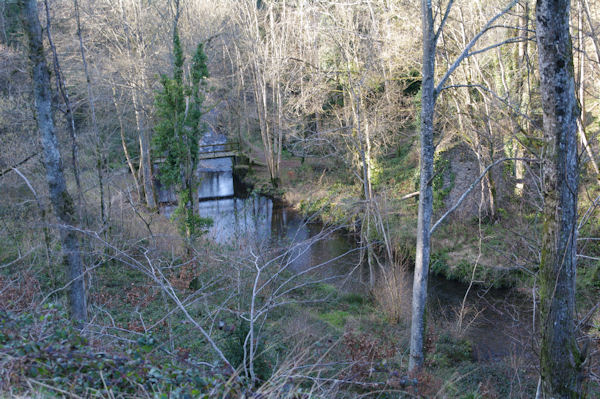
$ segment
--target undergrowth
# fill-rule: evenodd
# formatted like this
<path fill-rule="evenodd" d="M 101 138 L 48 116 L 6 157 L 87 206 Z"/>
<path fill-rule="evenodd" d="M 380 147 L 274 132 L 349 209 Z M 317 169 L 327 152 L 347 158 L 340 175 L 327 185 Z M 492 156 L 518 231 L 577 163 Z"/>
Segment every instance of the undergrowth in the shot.
<path fill-rule="evenodd" d="M 134 342 L 112 346 L 108 352 L 98 340 L 91 341 L 70 323 L 65 312 L 58 306 L 49 305 L 39 312 L 14 313 L 0 312 L 0 343 L 2 383 L 0 387 L 5 393 L 9 389 L 15 394 L 26 392 L 31 385 L 55 394 L 65 392 L 85 397 L 109 397 L 210 398 L 229 390 L 240 390 L 230 377 L 218 372 L 209 371 L 189 360 L 179 362 L 161 352 L 157 341 L 151 336 L 143 335 Z"/>

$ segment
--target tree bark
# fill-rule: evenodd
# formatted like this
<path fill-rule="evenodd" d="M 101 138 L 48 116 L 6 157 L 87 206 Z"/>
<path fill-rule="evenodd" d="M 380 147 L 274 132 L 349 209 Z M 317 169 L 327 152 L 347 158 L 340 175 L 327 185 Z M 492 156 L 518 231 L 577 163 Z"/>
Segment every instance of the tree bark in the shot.
<path fill-rule="evenodd" d="M 135 86 L 132 90 L 132 98 L 134 109 L 135 117 L 139 140 L 140 156 L 140 172 L 147 206 L 152 209 L 156 208 L 157 204 L 154 195 L 154 189 L 152 175 L 152 165 L 150 157 L 150 139 L 149 134 L 144 124 L 144 117 L 141 102 L 141 94 L 137 93 L 138 88 L 137 81 Z"/>
<path fill-rule="evenodd" d="M 577 148 L 577 120 L 580 112 L 576 100 L 571 39 L 569 29 L 570 0 L 538 0 L 536 6 L 536 32 L 538 48 L 543 113 L 544 145 L 543 174 L 544 218 L 540 272 L 541 345 L 540 354 L 540 363 L 542 390 L 547 398 L 570 398 L 581 397 L 581 368 L 582 360 L 575 336 L 575 299 L 577 210 L 579 163 Z"/>
<path fill-rule="evenodd" d="M 43 150 L 47 181 L 49 188 L 50 197 L 54 212 L 58 220 L 64 261 L 70 281 L 69 299 L 71 314 L 74 320 L 81 322 L 87 320 L 87 313 L 83 273 L 84 269 L 79 248 L 79 243 L 74 231 L 71 227 L 76 223 L 76 219 L 73 201 L 67 190 L 63 169 L 61 156 L 58 145 L 52 111 L 50 84 L 50 76 L 44 55 L 42 31 L 38 16 L 37 0 L 20 0 L 25 29 L 29 40 L 29 55 L 33 73 L 33 88 L 38 129 L 40 133 Z"/>
<path fill-rule="evenodd" d="M 424 359 L 423 350 L 423 343 L 426 327 L 426 315 L 425 308 L 426 304 L 430 254 L 430 229 L 433 207 L 433 200 L 432 181 L 434 161 L 433 124 L 436 97 L 434 80 L 435 68 L 436 38 L 434 32 L 434 24 L 431 0 L 422 0 L 423 57 L 422 76 L 421 118 L 420 135 L 421 142 L 420 165 L 420 187 L 415 268 L 413 287 L 412 314 L 409 367 L 410 372 L 415 371 L 422 367 Z"/>
<path fill-rule="evenodd" d="M 46 12 L 46 33 L 53 56 L 54 71 L 57 89 L 63 99 L 66 109 L 65 117 L 68 125 L 71 137 L 71 155 L 72 167 L 77 189 L 77 194 L 78 202 L 77 206 L 79 221 L 83 220 L 84 198 L 80 177 L 78 161 L 78 154 L 77 131 L 74 118 L 74 113 L 66 86 L 64 77 L 59 62 L 58 53 L 54 44 L 51 32 L 51 23 L 50 8 L 47 0 L 45 0 L 44 4 Z"/>

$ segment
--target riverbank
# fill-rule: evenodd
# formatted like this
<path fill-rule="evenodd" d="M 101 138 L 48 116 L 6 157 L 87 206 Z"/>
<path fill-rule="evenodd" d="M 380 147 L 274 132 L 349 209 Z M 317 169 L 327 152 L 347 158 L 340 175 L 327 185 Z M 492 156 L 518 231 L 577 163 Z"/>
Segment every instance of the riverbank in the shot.
<path fill-rule="evenodd" d="M 76 359 L 100 359 L 97 353 L 106 353 L 99 362 L 90 360 L 82 370 L 64 369 L 55 357 L 46 357 L 43 351 L 21 355 L 17 350 L 27 344 L 28 335 L 11 334 L 6 345 L 14 359 L 43 364 L 42 371 L 60 378 L 55 386 L 68 390 L 70 374 L 77 376 L 77 388 L 102 390 L 104 386 L 82 382 L 97 377 L 97 369 L 110 378 L 111 389 L 134 390 L 141 386 L 170 394 L 181 384 L 209 396 L 223 392 L 260 392 L 273 399 L 315 390 L 323 397 L 446 397 L 450 398 L 505 397 L 533 397 L 537 381 L 535 349 L 527 301 L 515 294 L 517 290 L 486 290 L 476 287 L 464 302 L 465 285 L 431 277 L 426 350 L 426 369 L 415 379 L 407 374 L 410 295 L 410 254 L 369 292 L 340 289 L 328 275 L 301 273 L 309 265 L 321 264 L 330 265 L 336 280 L 357 262 L 354 257 L 341 269 L 328 262 L 338 254 L 355 250 L 337 228 L 324 229 L 317 223 L 298 229 L 302 221 L 294 211 L 280 208 L 259 195 L 247 197 L 248 207 L 217 206 L 222 211 L 216 214 L 222 225 L 230 227 L 240 219 L 250 222 L 253 229 L 242 228 L 242 234 L 222 243 L 206 235 L 190 245 L 176 234 L 174 226 L 164 215 L 155 215 L 141 207 L 134 208 L 123 198 L 113 198 L 114 212 L 121 216 L 110 225 L 120 240 L 110 244 L 111 258 L 95 268 L 89 293 L 94 320 L 87 335 L 95 343 L 89 346 L 73 332 L 74 344 L 59 350 Z M 303 165 L 293 158 L 286 163 L 279 199 L 295 204 L 295 208 L 307 214 L 315 210 L 331 227 L 348 217 L 358 217 L 359 191 L 350 181 L 342 181 L 332 165 L 308 162 Z M 414 203 L 399 201 L 389 193 L 388 202 L 383 209 L 395 236 L 398 252 L 409 245 Z M 26 328 L 44 330 L 44 335 L 62 340 L 65 315 L 26 310 L 22 318 L 9 315 L 4 318 L 16 326 L 57 316 L 56 322 Z M 202 327 L 238 371 L 236 375 L 227 370 L 197 326 Z M 248 341 L 254 345 L 257 386 L 248 385 Z M 264 171 L 254 167 L 249 176 L 256 181 L 255 194 L 270 184 Z M 50 383 L 36 368 L 25 368 L 19 376 Z M 221 172 L 204 180 L 220 190 L 224 176 Z M 249 340 L 249 319 L 259 320 L 253 340 Z M 99 254 L 105 247 L 102 241 L 89 237 Z M 309 263 L 303 266 L 294 261 L 302 252 Z M 41 292 L 50 291 L 49 281 L 40 280 Z M 38 345 L 44 348 L 56 342 L 45 340 Z M 255 210 L 246 217 L 239 209 Z M 256 294 L 255 283 L 266 284 Z M 132 375 L 119 380 L 121 370 Z M 402 212 L 390 213 L 400 203 Z M 254 318 L 258 309 L 265 318 Z M 111 374 L 116 361 L 119 373 Z M 230 218 L 222 217 L 222 212 L 231 212 Z M 261 240 L 265 236 L 282 239 Z"/>
<path fill-rule="evenodd" d="M 464 275 L 449 276 L 439 271 L 440 264 L 449 260 L 436 251 L 434 263 L 438 269 L 438 277 L 432 276 L 430 281 L 429 326 L 427 357 L 430 386 L 436 385 L 438 390 L 449 389 L 447 397 L 462 397 L 457 393 L 462 389 L 480 394 L 501 397 L 508 396 L 511 389 L 521 389 L 525 398 L 535 389 L 535 358 L 532 347 L 530 299 L 520 294 L 521 290 L 514 287 L 507 289 L 507 284 L 496 284 L 498 289 L 484 285 L 485 281 L 477 281 L 468 298 L 464 298 L 469 282 L 458 277 L 472 276 L 472 271 L 460 270 Z M 382 184 L 378 187 L 384 193 L 379 197 L 381 211 L 386 219 L 391 221 L 388 225 L 394 250 L 404 259 L 401 267 L 389 274 L 386 285 L 379 279 L 375 288 L 369 293 L 368 286 L 362 301 L 372 308 L 369 319 L 360 311 L 349 313 L 334 303 L 321 312 L 321 317 L 334 325 L 342 332 L 353 331 L 355 324 L 364 325 L 376 323 L 384 334 L 395 331 L 397 348 L 408 348 L 411 276 L 416 220 L 416 199 L 401 200 L 405 193 L 394 194 Z M 335 164 L 307 160 L 303 163 L 295 159 L 288 159 L 283 163 L 281 183 L 277 192 L 272 192 L 266 168 L 253 168 L 247 181 L 255 186 L 256 191 L 275 196 L 306 216 L 318 215 L 318 221 L 332 226 L 343 225 L 358 229 L 361 203 L 360 197 L 361 189 L 351 181 L 345 180 Z M 456 239 L 467 234 L 455 226 L 456 232 L 443 231 Z M 518 388 L 511 385 L 510 375 L 520 375 L 521 381 Z M 393 344 L 389 336 L 379 342 Z M 448 253 L 447 247 L 454 244 L 448 241 L 443 248 Z M 463 247 L 473 242 L 462 239 Z M 401 359 L 398 368 L 407 367 Z M 361 328 L 362 333 L 368 334 L 369 328 Z M 462 381 L 463 376 L 469 376 L 466 381 Z"/>
<path fill-rule="evenodd" d="M 436 233 L 432 240 L 431 272 L 444 280 L 460 282 L 462 290 L 484 303 L 483 307 L 457 306 L 457 314 L 443 316 L 450 330 L 462 325 L 467 329 L 477 327 L 477 317 L 489 320 L 489 316 L 477 313 L 490 304 L 497 314 L 509 315 L 517 325 L 528 329 L 528 333 L 514 339 L 521 342 L 520 350 L 515 347 L 498 356 L 492 354 L 489 358 L 518 363 L 525 368 L 536 368 L 536 322 L 530 319 L 536 316 L 536 293 L 539 258 L 539 244 L 535 238 L 540 236 L 540 219 L 535 207 L 522 206 L 522 201 L 505 196 L 494 218 L 461 215 L 449 219 Z M 288 158 L 282 164 L 281 183 L 278 189 L 279 197 L 305 215 L 316 214 L 322 222 L 331 225 L 344 224 L 351 220 L 350 226 L 359 226 L 362 188 L 348 177 L 347 169 L 331 160 L 306 159 L 304 163 L 298 159 Z M 387 237 L 395 252 L 407 256 L 412 267 L 414 253 L 418 197 L 410 194 L 417 188 L 415 174 L 419 160 L 409 157 L 413 150 L 381 159 L 374 185 L 378 210 L 386 221 Z M 583 240 L 578 268 L 577 283 L 577 306 L 583 317 L 581 327 L 588 340 L 600 349 L 600 316 L 595 311 L 600 293 L 600 263 L 594 261 L 596 251 Z M 450 188 L 443 182 L 434 185 L 434 205 L 438 215 L 442 213 Z M 255 168 L 251 177 L 258 187 L 268 187 L 270 183 L 266 169 Z M 581 226 L 580 237 L 598 237 L 598 224 L 589 222 Z M 579 206 L 586 215 L 594 208 L 595 193 L 586 193 Z M 495 297 L 506 295 L 505 300 L 489 302 L 489 292 L 497 289 Z M 449 329 L 435 320 L 431 332 Z M 490 330 L 499 333 L 504 327 L 489 325 Z M 376 235 L 370 238 L 375 242 L 383 242 L 383 237 Z M 464 332 L 458 331 L 458 337 L 465 337 Z"/>
<path fill-rule="evenodd" d="M 519 259 L 511 259 L 509 267 L 505 254 L 518 255 L 521 251 L 504 245 L 512 238 L 517 220 L 510 218 L 499 218 L 492 224 L 471 219 L 466 221 L 452 217 L 448 222 L 441 226 L 432 239 L 432 273 L 447 279 L 467 284 L 473 282 L 476 286 L 499 288 L 513 288 L 527 292 L 531 284 L 531 274 L 522 266 L 525 262 Z M 304 215 L 317 215 L 320 221 L 328 225 L 347 225 L 359 227 L 362 208 L 362 187 L 355 182 L 340 165 L 330 160 L 318 160 L 309 158 L 303 163 L 298 159 L 290 158 L 282 161 L 281 183 L 277 189 L 272 188 L 266 167 L 253 167 L 246 179 L 258 192 L 286 202 Z M 418 195 L 414 195 L 416 181 L 415 172 L 419 162 L 406 153 L 396 157 L 390 157 L 379 163 L 380 169 L 374 182 L 376 209 L 385 222 L 387 239 L 395 252 L 413 259 L 416 237 Z M 385 239 L 377 229 L 373 229 L 372 240 L 381 244 Z M 439 209 L 442 201 L 438 197 L 437 204 Z M 437 214 L 443 213 L 438 209 Z"/>
<path fill-rule="evenodd" d="M 432 236 L 431 273 L 446 279 L 483 288 L 510 288 L 532 300 L 532 289 L 535 285 L 539 262 L 540 215 L 535 207 L 523 206 L 521 201 L 506 194 L 493 219 L 464 211 L 448 218 Z M 304 162 L 291 156 L 282 160 L 280 186 L 273 190 L 266 167 L 254 166 L 247 177 L 248 183 L 260 192 L 286 202 L 304 215 L 316 215 L 326 225 L 346 225 L 359 227 L 362 204 L 362 188 L 348 172 L 347 167 L 330 159 L 307 158 Z M 413 259 L 416 242 L 418 195 L 413 195 L 418 187 L 418 160 L 415 156 L 416 152 L 407 147 L 378 161 L 373 185 L 377 210 L 385 221 L 387 239 L 396 253 Z M 579 305 L 584 313 L 597 304 L 593 299 L 600 295 L 600 262 L 595 261 L 596 251 L 590 241 L 583 241 L 585 254 L 579 259 L 578 284 Z M 434 181 L 434 218 L 441 215 L 451 204 L 449 181 Z M 597 237 L 600 229 L 594 222 L 582 226 L 580 236 Z M 595 193 L 587 193 L 579 205 L 582 210 L 594 208 Z M 382 243 L 384 239 L 377 229 L 372 229 L 372 241 Z M 454 184 L 455 175 L 448 178 Z"/>
<path fill-rule="evenodd" d="M 148 391 L 171 397 L 207 397 L 222 396 L 241 397 L 257 393 L 269 398 L 294 397 L 352 398 L 357 397 L 455 397 L 489 395 L 506 398 L 509 392 L 519 392 L 528 397 L 535 384 L 529 360 L 519 354 L 519 368 L 509 363 L 511 348 L 488 350 L 494 342 L 476 343 L 466 332 L 493 331 L 470 301 L 464 328 L 456 328 L 454 313 L 460 308 L 461 290 L 433 279 L 432 295 L 427 346 L 427 371 L 417 376 L 407 376 L 407 353 L 410 325 L 407 320 L 408 292 L 396 289 L 405 281 L 405 270 L 398 269 L 389 284 L 377 281 L 377 295 L 342 290 L 325 275 L 301 272 L 285 259 L 297 259 L 299 252 L 290 248 L 291 240 L 278 240 L 279 246 L 262 246 L 255 229 L 223 245 L 205 236 L 190 244 L 180 237 L 170 219 L 140 207 L 134 208 L 124 197 L 114 196 L 112 203 L 116 217 L 111 223 L 112 232 L 120 238 L 107 244 L 98 235 L 87 236 L 89 247 L 110 255 L 90 272 L 89 307 L 92 321 L 83 333 L 69 323 L 61 296 L 44 306 L 38 306 L 39 294 L 54 290 L 53 282 L 33 273 L 30 289 L 25 298 L 11 290 L 23 305 L 0 315 L 2 325 L 0 370 L 11 370 L 8 389 L 25 396 L 44 397 L 63 391 L 83 396 L 114 397 L 152 397 Z M 300 238 L 300 249 L 323 245 L 322 250 L 308 252 L 306 259 L 332 268 L 337 279 L 348 273 L 329 262 L 339 252 L 353 251 L 330 231 L 315 224 L 316 230 Z M 253 221 L 265 221 L 272 230 L 285 218 L 290 226 L 291 212 L 278 219 L 272 207 L 271 218 L 248 218 Z M 255 384 L 249 383 L 248 342 L 254 345 Z M 217 355 L 207 336 L 237 370 L 234 374 Z M 254 339 L 248 339 L 250 320 L 261 322 L 254 329 Z M 44 384 L 31 392 L 25 381 Z M 257 280 L 263 286 L 258 294 L 253 287 Z M 3 297 L 2 304 L 14 304 L 11 298 Z M 291 256 L 271 262 L 283 252 Z M 519 376 L 517 385 L 510 376 Z"/>

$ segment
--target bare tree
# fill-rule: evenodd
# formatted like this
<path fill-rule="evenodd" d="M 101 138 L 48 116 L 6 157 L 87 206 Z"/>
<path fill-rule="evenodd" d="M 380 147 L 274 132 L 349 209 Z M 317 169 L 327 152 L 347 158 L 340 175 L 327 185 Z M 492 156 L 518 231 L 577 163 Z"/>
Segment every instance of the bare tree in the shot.
<path fill-rule="evenodd" d="M 274 12 L 276 4 L 272 2 L 267 2 L 259 8 L 254 2 L 240 2 L 240 16 L 243 20 L 245 42 L 252 57 L 250 61 L 251 81 L 259 124 L 259 128 L 266 162 L 272 183 L 275 187 L 279 184 L 280 174 L 281 153 L 283 148 L 282 105 L 282 88 L 281 71 L 284 63 L 283 52 L 285 48 L 286 34 L 285 25 L 275 21 L 277 17 Z"/>
<path fill-rule="evenodd" d="M 60 64 L 57 50 L 52 35 L 50 8 L 47 0 L 45 0 L 44 5 L 46 13 L 46 33 L 53 57 L 53 68 L 57 91 L 62 98 L 65 108 L 65 115 L 71 138 L 71 157 L 72 167 L 77 189 L 77 197 L 78 201 L 77 208 L 79 219 L 83 220 L 84 197 L 83 192 L 80 175 L 80 168 L 78 163 L 79 155 L 79 150 L 74 112 L 63 74 Z"/>
<path fill-rule="evenodd" d="M 446 88 L 446 83 L 451 75 L 465 59 L 499 45 L 492 45 L 480 50 L 472 50 L 475 45 L 484 34 L 493 27 L 495 21 L 510 10 L 518 1 L 513 0 L 500 12 L 491 18 L 475 36 L 466 45 L 464 49 L 457 57 L 437 84 L 435 80 L 435 65 L 438 40 L 454 4 L 454 0 L 448 1 L 437 30 L 435 25 L 432 0 L 422 0 L 421 4 L 422 14 L 423 46 L 421 116 L 420 137 L 421 141 L 420 166 L 420 186 L 415 267 L 413 286 L 413 294 L 410 351 L 409 367 L 410 371 L 417 371 L 422 365 L 424 360 L 423 351 L 423 345 L 425 330 L 425 313 L 431 244 L 431 222 L 433 211 L 433 194 L 432 185 L 435 148 L 434 141 L 434 121 L 435 107 L 438 96 Z"/>
<path fill-rule="evenodd" d="M 55 131 L 52 109 L 52 101 L 50 76 L 44 54 L 42 31 L 38 16 L 37 0 L 20 0 L 25 29 L 29 40 L 29 54 L 33 75 L 33 89 L 35 101 L 37 122 L 42 144 L 46 171 L 46 178 L 55 215 L 58 220 L 65 263 L 70 281 L 70 287 L 69 298 L 72 317 L 79 322 L 84 322 L 87 318 L 85 291 L 83 276 L 84 267 L 82 261 L 77 237 L 75 233 L 70 227 L 76 223 L 76 216 L 72 198 L 67 190 L 66 183 L 63 171 L 62 160 Z"/>
<path fill-rule="evenodd" d="M 75 13 L 80 52 L 86 81 L 88 100 L 91 116 L 92 127 L 94 134 L 94 141 L 97 160 L 96 161 L 96 171 L 98 180 L 100 195 L 100 199 L 101 219 L 103 227 L 107 224 L 106 206 L 105 202 L 104 175 L 104 169 L 106 162 L 101 146 L 101 139 L 96 114 L 96 108 L 91 79 L 88 66 L 82 33 L 79 5 L 78 0 L 73 0 L 74 9 Z"/>
<path fill-rule="evenodd" d="M 541 85 L 544 133 L 543 189 L 544 199 L 544 222 L 540 271 L 541 337 L 540 363 L 542 390 L 547 398 L 568 398 L 581 397 L 581 365 L 583 360 L 575 338 L 575 292 L 578 188 L 579 180 L 579 158 L 577 146 L 577 123 L 580 110 L 576 100 L 572 48 L 569 27 L 570 0 L 538 0 L 536 6 L 536 28 Z"/>

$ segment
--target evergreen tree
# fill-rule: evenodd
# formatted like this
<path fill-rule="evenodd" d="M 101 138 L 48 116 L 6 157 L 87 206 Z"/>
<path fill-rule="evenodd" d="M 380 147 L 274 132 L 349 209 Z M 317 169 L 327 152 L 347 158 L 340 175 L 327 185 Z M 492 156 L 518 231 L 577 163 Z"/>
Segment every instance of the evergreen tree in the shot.
<path fill-rule="evenodd" d="M 201 135 L 205 132 L 205 128 L 201 120 L 204 97 L 200 88 L 205 84 L 205 78 L 209 76 L 202 42 L 198 45 L 192 61 L 190 76 L 191 83 L 185 82 L 183 70 L 184 62 L 183 52 L 177 28 L 174 28 L 173 47 L 174 65 L 172 78 L 163 73 L 160 80 L 163 89 L 156 95 L 156 105 L 158 121 L 156 125 L 153 140 L 156 151 L 164 156 L 165 162 L 160 166 L 159 179 L 164 186 L 175 188 L 178 198 L 178 206 L 173 216 L 179 223 L 180 230 L 190 239 L 201 234 L 204 227 L 209 226 L 212 220 L 199 217 L 197 203 L 199 182 L 195 173 L 198 165 L 198 145 Z"/>

